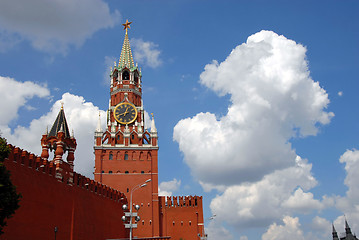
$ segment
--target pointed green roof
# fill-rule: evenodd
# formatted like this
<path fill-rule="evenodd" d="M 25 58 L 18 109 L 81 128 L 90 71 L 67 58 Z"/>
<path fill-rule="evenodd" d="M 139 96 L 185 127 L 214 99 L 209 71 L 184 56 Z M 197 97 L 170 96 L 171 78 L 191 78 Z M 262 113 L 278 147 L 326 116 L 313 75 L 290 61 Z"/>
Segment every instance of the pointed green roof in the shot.
<path fill-rule="evenodd" d="M 134 63 L 132 55 L 132 53 L 129 40 L 128 37 L 127 30 L 126 28 L 126 32 L 124 41 L 120 57 L 119 64 L 118 68 L 122 69 L 122 68 L 126 67 L 130 69 L 134 68 Z"/>
<path fill-rule="evenodd" d="M 62 106 L 60 110 L 60 111 L 51 129 L 49 135 L 48 133 L 48 137 L 53 136 L 55 136 L 56 137 L 58 132 L 60 131 L 64 132 L 65 138 L 70 138 L 69 130 L 65 115 L 63 108 Z"/>

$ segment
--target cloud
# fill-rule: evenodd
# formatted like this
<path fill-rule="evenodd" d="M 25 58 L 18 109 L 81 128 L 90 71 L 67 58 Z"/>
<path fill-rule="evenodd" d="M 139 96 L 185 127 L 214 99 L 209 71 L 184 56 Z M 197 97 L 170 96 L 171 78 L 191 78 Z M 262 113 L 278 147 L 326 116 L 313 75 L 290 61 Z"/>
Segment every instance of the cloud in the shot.
<path fill-rule="evenodd" d="M 220 96 L 229 95 L 230 101 L 227 113 L 221 117 L 209 112 L 200 113 L 190 118 L 180 120 L 174 128 L 173 139 L 178 142 L 180 151 L 184 153 L 184 160 L 190 168 L 193 175 L 207 192 L 214 188 L 221 193 L 210 202 L 211 212 L 216 214 L 219 221 L 226 222 L 237 229 L 261 227 L 266 227 L 286 216 L 283 226 L 271 225 L 268 232 L 264 237 L 269 240 L 276 232 L 297 231 L 298 240 L 302 238 L 299 228 L 299 220 L 290 216 L 299 213 L 311 213 L 322 210 L 333 202 L 330 198 L 324 197 L 321 201 L 314 198 L 313 194 L 308 191 L 318 184 L 311 172 L 312 165 L 297 155 L 290 142 L 294 138 L 317 135 L 320 126 L 329 123 L 334 114 L 326 110 L 329 103 L 328 94 L 310 76 L 306 55 L 306 48 L 302 45 L 270 31 L 261 31 L 247 38 L 247 42 L 236 47 L 222 63 L 215 61 L 206 65 L 200 76 L 200 83 L 212 90 Z"/>
<path fill-rule="evenodd" d="M 341 92 L 340 90 L 338 93 L 338 96 L 342 96 L 343 94 L 342 90 Z"/>
<path fill-rule="evenodd" d="M 346 177 L 344 183 L 348 189 L 345 196 L 337 196 L 335 200 L 335 207 L 343 213 L 344 213 L 346 218 L 351 224 L 352 229 L 359 230 L 359 180 L 357 176 L 359 169 L 359 150 L 355 149 L 350 150 L 346 150 L 344 154 L 340 157 L 339 162 L 345 164 Z M 344 225 L 344 216 L 340 216 L 334 221 L 335 225 L 339 225 L 341 230 Z"/>
<path fill-rule="evenodd" d="M 17 1 L 5 0 L 0 2 L 0 33 L 2 37 L 0 37 L 0 47 L 11 47 L 11 39 L 30 41 L 32 46 L 36 49 L 45 52 L 65 54 L 70 46 L 80 47 L 85 40 L 89 38 L 98 30 L 112 27 L 119 22 L 120 14 L 117 10 L 111 13 L 108 4 L 100 0 L 64 0 L 60 1 L 42 0 L 35 0 L 31 1 L 23 0 Z"/>
<path fill-rule="evenodd" d="M 4 77 L 0 76 L 0 93 L 1 97 L 0 106 L 0 112 L 4 114 L 0 114 L 0 126 L 2 128 L 10 123 L 10 121 L 16 119 L 18 116 L 18 111 L 20 107 L 25 106 L 29 110 L 33 109 L 33 107 L 26 104 L 28 100 L 35 97 L 44 98 L 49 97 L 50 93 L 46 86 L 37 84 L 29 81 L 23 82 L 16 81 L 15 79 L 8 77 Z"/>
<path fill-rule="evenodd" d="M 137 61 L 141 64 L 143 64 L 152 68 L 156 68 L 158 67 L 162 64 L 162 60 L 160 58 L 160 50 L 158 50 L 158 45 L 152 42 L 148 41 L 144 41 L 141 39 L 137 39 L 133 38 L 132 40 L 131 38 L 131 44 L 133 47 L 134 59 Z"/>
<path fill-rule="evenodd" d="M 317 182 L 311 174 L 311 164 L 310 164 L 298 157 L 295 166 L 285 169 L 279 170 L 267 175 L 260 181 L 253 183 L 244 183 L 240 185 L 232 186 L 227 188 L 222 195 L 218 195 L 212 200 L 210 205 L 211 211 L 217 215 L 217 219 L 225 222 L 230 215 L 232 220 L 227 223 L 238 228 L 259 227 L 266 227 L 274 221 L 282 218 L 283 215 L 288 215 L 299 210 L 292 206 L 284 203 L 291 198 L 291 193 L 299 186 L 306 190 L 310 189 L 316 186 Z M 313 209 L 313 206 L 302 205 L 299 212 L 305 212 Z M 233 204 L 224 204 L 229 202 Z"/>
<path fill-rule="evenodd" d="M 284 225 L 278 225 L 274 223 L 270 226 L 266 233 L 262 235 L 262 240 L 284 240 L 288 239 L 299 240 L 305 240 L 305 238 L 301 229 L 300 230 L 300 225 L 299 220 L 296 216 L 295 218 L 288 216 L 284 216 L 283 221 Z"/>
<path fill-rule="evenodd" d="M 177 180 L 175 177 L 173 180 L 165 182 L 161 182 L 158 189 L 160 197 L 161 196 L 171 196 L 173 192 L 177 191 L 179 188 L 181 184 L 181 180 Z"/>
<path fill-rule="evenodd" d="M 224 240 L 230 240 L 234 239 L 230 232 L 224 227 L 220 225 L 222 224 L 214 219 L 215 220 L 211 221 L 208 225 L 208 228 L 205 229 L 206 234 L 208 234 L 208 240 L 215 240 L 219 239 Z M 239 239 L 242 240 L 249 240 L 245 238 L 245 236 L 243 236 Z"/>
<path fill-rule="evenodd" d="M 308 213 L 314 210 L 320 210 L 324 208 L 324 204 L 322 203 L 318 200 L 313 198 L 313 194 L 309 192 L 307 193 L 303 192 L 302 188 L 298 188 L 293 195 L 292 195 L 285 201 L 284 201 L 282 205 L 287 208 L 290 209 L 294 210 L 295 212 L 304 213 Z"/>
<path fill-rule="evenodd" d="M 329 123 L 333 113 L 324 111 L 329 103 L 328 94 L 317 83 L 311 79 L 306 60 L 306 48 L 273 32 L 267 31 L 262 31 L 249 37 L 246 43 L 236 47 L 222 63 L 214 61 L 206 66 L 200 77 L 200 83 L 211 89 L 221 96 L 229 94 L 231 103 L 225 116 L 219 117 L 212 113 L 198 113 L 195 117 L 183 119 L 177 123 L 174 129 L 173 139 L 178 142 L 180 150 L 184 153 L 184 160 L 191 169 L 192 173 L 198 180 L 207 184 L 228 186 L 248 181 L 258 181 L 266 175 L 278 169 L 282 169 L 295 165 L 296 154 L 289 141 L 293 138 L 317 134 L 319 125 Z"/>
<path fill-rule="evenodd" d="M 44 134 L 47 126 L 50 129 L 56 118 L 61 106 L 60 102 L 64 102 L 64 108 L 65 114 L 70 130 L 74 130 L 74 134 L 78 144 L 75 153 L 75 171 L 85 175 L 88 177 L 93 178 L 94 157 L 93 151 L 94 137 L 94 132 L 96 128 L 98 120 L 98 113 L 101 112 L 101 121 L 104 129 L 106 122 L 106 113 L 90 102 L 86 102 L 83 97 L 67 93 L 63 94 L 61 99 L 55 102 L 49 112 L 46 113 L 39 118 L 31 120 L 29 127 L 17 126 L 12 132 L 9 126 L 2 126 L 2 132 L 4 137 L 12 144 L 39 155 L 41 154 L 41 146 L 40 141 L 42 134 Z M 37 88 L 32 89 L 33 92 L 41 88 L 38 85 Z M 25 103 L 19 102 L 17 109 Z M 28 86 L 32 86 L 34 83 L 28 83 Z M 1 112 L 3 112 L 3 106 L 1 106 Z M 12 114 L 14 119 L 14 114 Z"/>
<path fill-rule="evenodd" d="M 311 227 L 321 238 L 319 239 L 330 239 L 331 231 L 330 232 L 331 228 L 330 229 L 331 224 L 327 219 L 317 216 L 313 218 L 312 222 Z"/>

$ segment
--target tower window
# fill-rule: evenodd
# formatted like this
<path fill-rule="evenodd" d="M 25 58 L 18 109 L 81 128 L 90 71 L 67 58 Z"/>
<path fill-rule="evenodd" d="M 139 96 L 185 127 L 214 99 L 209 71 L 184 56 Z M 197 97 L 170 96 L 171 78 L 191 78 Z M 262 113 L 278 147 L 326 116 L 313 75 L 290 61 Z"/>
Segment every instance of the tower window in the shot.
<path fill-rule="evenodd" d="M 127 192 L 129 192 L 129 188 L 127 188 Z"/>
<path fill-rule="evenodd" d="M 130 171 L 125 171 L 125 174 L 128 174 L 129 172 Z"/>
<path fill-rule="evenodd" d="M 135 72 L 134 79 L 134 80 L 137 85 L 138 81 L 138 74 L 139 73 Z"/>
<path fill-rule="evenodd" d="M 104 173 L 104 171 L 101 171 L 101 173 Z"/>
<path fill-rule="evenodd" d="M 113 154 L 111 152 L 109 155 L 109 160 L 113 160 Z"/>
<path fill-rule="evenodd" d="M 124 158 L 124 160 L 128 160 L 128 155 L 129 154 L 125 153 Z"/>
<path fill-rule="evenodd" d="M 122 75 L 122 80 L 129 80 L 129 72 L 128 71 L 124 71 Z"/>
<path fill-rule="evenodd" d="M 144 171 L 141 171 L 141 174 L 144 174 Z"/>
<path fill-rule="evenodd" d="M 114 172 L 110 171 L 109 170 L 109 174 L 112 174 Z"/>

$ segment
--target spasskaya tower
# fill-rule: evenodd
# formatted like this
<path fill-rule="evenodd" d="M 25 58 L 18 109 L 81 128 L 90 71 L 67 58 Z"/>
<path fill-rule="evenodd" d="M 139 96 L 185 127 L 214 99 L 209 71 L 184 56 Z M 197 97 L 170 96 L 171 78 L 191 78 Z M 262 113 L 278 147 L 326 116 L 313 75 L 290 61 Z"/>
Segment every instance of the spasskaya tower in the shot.
<path fill-rule="evenodd" d="M 131 190 L 136 186 L 147 181 L 147 186 L 133 192 L 133 203 L 140 206 L 139 214 L 142 218 L 138 223 L 138 228 L 134 230 L 134 236 L 143 237 L 153 237 L 160 236 L 159 229 L 158 167 L 158 153 L 157 132 L 153 116 L 150 131 L 145 127 L 144 118 L 144 111 L 142 99 L 142 75 L 141 70 L 138 66 L 134 64 L 128 36 L 128 32 L 131 22 L 126 21 L 124 25 L 125 32 L 125 36 L 119 62 L 115 64 L 110 74 L 111 82 L 110 91 L 109 108 L 107 111 L 107 126 L 105 130 L 102 130 L 100 120 L 95 133 L 95 166 L 94 177 L 96 181 L 111 187 L 124 193 L 129 201 Z"/>

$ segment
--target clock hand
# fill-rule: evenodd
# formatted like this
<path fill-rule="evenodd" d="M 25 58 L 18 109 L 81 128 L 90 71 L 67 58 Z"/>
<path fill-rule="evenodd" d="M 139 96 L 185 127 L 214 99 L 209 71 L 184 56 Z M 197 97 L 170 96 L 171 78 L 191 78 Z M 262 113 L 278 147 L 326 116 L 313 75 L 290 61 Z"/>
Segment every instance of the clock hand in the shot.
<path fill-rule="evenodd" d="M 127 107 L 125 113 L 124 111 L 125 116 L 124 114 L 125 117 L 128 112 L 128 108 L 130 107 Z"/>

